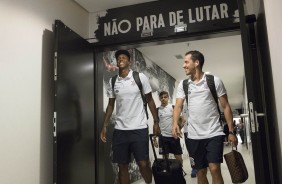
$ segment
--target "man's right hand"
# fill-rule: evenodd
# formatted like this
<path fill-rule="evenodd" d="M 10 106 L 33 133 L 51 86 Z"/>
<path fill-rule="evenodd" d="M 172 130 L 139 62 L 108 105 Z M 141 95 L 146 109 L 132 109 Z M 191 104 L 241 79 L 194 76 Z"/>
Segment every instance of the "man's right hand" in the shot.
<path fill-rule="evenodd" d="M 103 140 L 101 141 L 105 143 L 106 141 L 106 126 L 104 126 L 101 130 L 100 135 L 100 139 Z"/>
<path fill-rule="evenodd" d="M 153 134 L 157 136 L 159 136 L 161 133 L 160 126 L 159 128 L 159 123 L 154 123 L 153 128 Z"/>
<path fill-rule="evenodd" d="M 172 129 L 172 134 L 175 139 L 183 137 L 181 135 L 181 132 L 179 128 L 178 124 L 175 124 L 174 122 Z"/>

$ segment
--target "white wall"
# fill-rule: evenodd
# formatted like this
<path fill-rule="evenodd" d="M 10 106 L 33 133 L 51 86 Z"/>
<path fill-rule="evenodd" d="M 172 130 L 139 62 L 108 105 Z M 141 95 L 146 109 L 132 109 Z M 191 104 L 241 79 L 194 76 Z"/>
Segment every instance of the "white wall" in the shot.
<path fill-rule="evenodd" d="M 282 29 L 282 24 L 281 20 L 282 14 L 281 8 L 282 10 L 282 1 L 280 0 L 264 0 L 265 10 L 266 20 L 268 35 L 270 49 L 270 53 L 272 69 L 273 76 L 274 88 L 276 104 L 278 122 L 279 130 L 280 144 L 282 141 L 282 113 L 278 113 L 281 111 L 282 107 L 282 98 L 281 73 L 282 64 L 281 57 L 281 51 L 282 35 L 281 37 Z M 279 164 L 282 165 L 282 163 Z M 282 159 L 282 154 L 281 157 Z"/>
<path fill-rule="evenodd" d="M 42 0 L 38 1 L 26 0 L 1 0 L 0 5 L 0 20 L 1 24 L 0 33 L 0 87 L 1 91 L 0 100 L 0 122 L 1 126 L 0 131 L 0 143 L 1 147 L 0 158 L 0 184 L 48 184 L 52 183 L 52 163 L 53 159 L 52 140 L 53 92 L 52 69 L 52 56 L 53 40 L 52 25 L 55 19 L 59 19 L 83 37 L 88 37 L 88 32 L 89 20 L 87 12 L 72 1 L 68 0 Z"/>

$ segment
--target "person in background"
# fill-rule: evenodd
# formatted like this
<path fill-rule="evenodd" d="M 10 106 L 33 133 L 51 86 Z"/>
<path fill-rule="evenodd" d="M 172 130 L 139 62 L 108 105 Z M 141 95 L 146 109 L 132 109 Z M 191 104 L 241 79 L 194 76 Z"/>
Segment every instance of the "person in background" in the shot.
<path fill-rule="evenodd" d="M 113 134 L 112 150 L 113 152 L 113 163 L 118 163 L 119 171 L 119 180 L 120 184 L 130 184 L 129 170 L 128 166 L 131 161 L 131 155 L 132 153 L 139 167 L 140 172 L 146 183 L 152 183 L 152 172 L 149 157 L 149 141 L 148 122 L 142 98 L 138 87 L 133 77 L 133 72 L 130 68 L 131 63 L 130 58 L 130 53 L 125 50 L 118 50 L 115 54 L 119 71 L 118 76 L 114 85 L 114 91 L 112 90 L 111 79 L 110 80 L 107 87 L 107 95 L 109 98 L 108 104 L 106 109 L 106 113 L 104 117 L 103 126 L 100 133 L 100 137 L 103 142 L 106 142 L 106 134 L 107 126 L 115 106 L 115 100 L 116 102 L 116 115 L 115 126 Z M 159 134 L 159 123 L 156 106 L 151 93 L 152 90 L 147 77 L 142 73 L 138 73 L 142 84 L 142 91 L 146 98 L 150 110 L 154 119 L 154 126 L 153 128 L 154 134 Z"/>
<path fill-rule="evenodd" d="M 240 143 L 243 144 L 244 144 L 245 137 L 244 124 L 243 124 L 241 119 L 239 119 L 239 123 L 237 125 L 236 131 L 238 132 L 236 132 L 240 137 L 242 142 Z"/>
<path fill-rule="evenodd" d="M 205 61 L 202 53 L 198 51 L 190 51 L 185 54 L 185 57 L 183 67 L 187 76 L 189 76 L 188 85 L 188 123 L 188 135 L 187 142 L 189 155 L 191 164 L 197 169 L 197 176 L 198 184 L 208 184 L 207 173 L 207 167 L 209 168 L 212 178 L 212 184 L 222 184 L 224 183 L 221 171 L 221 164 L 223 161 L 223 141 L 224 137 L 223 128 L 220 122 L 220 115 L 217 108 L 217 105 L 211 93 L 206 80 L 206 74 L 201 70 Z M 233 131 L 233 122 L 232 124 L 233 116 L 228 100 L 226 90 L 222 81 L 218 77 L 214 76 L 215 87 L 218 99 L 222 107 L 229 131 L 228 139 L 235 147 L 238 143 L 237 138 Z M 178 85 L 176 97 L 176 102 L 173 114 L 173 127 L 172 131 L 175 138 L 181 136 L 181 133 L 177 123 L 178 119 L 179 118 L 186 95 L 183 88 L 183 79 Z"/>
<path fill-rule="evenodd" d="M 157 108 L 158 112 L 160 131 L 161 129 L 161 135 L 159 142 L 159 151 L 163 156 L 168 158 L 169 154 L 170 153 L 174 154 L 175 158 L 181 162 L 182 163 L 183 162 L 182 157 L 182 150 L 180 142 L 180 138 L 175 139 L 172 135 L 172 131 L 173 115 L 173 110 L 174 106 L 172 104 L 168 103 L 169 99 L 169 95 L 167 91 L 163 91 L 159 93 L 159 98 L 161 102 L 161 106 Z"/>

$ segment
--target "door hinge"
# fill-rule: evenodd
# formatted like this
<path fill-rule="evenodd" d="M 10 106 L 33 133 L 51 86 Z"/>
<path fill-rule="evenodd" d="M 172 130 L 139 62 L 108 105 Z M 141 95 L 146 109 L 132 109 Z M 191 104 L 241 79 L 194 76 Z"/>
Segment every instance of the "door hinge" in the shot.
<path fill-rule="evenodd" d="M 56 137 L 56 133 L 57 131 L 56 127 L 57 121 L 57 114 L 58 113 L 54 112 L 53 123 L 53 137 Z"/>
<path fill-rule="evenodd" d="M 55 52 L 54 55 L 54 81 L 58 80 L 57 79 L 57 52 Z"/>

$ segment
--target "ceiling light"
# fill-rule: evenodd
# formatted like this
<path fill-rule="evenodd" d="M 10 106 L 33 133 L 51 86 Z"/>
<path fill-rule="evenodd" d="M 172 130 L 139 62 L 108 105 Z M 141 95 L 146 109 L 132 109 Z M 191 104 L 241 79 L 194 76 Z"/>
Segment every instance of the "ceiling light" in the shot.
<path fill-rule="evenodd" d="M 174 56 L 177 58 L 175 59 L 183 59 L 183 56 L 179 54 Z"/>
<path fill-rule="evenodd" d="M 180 25 L 176 25 L 174 31 L 174 32 L 178 33 L 176 32 L 182 32 L 187 31 L 187 24 L 182 24 Z"/>

